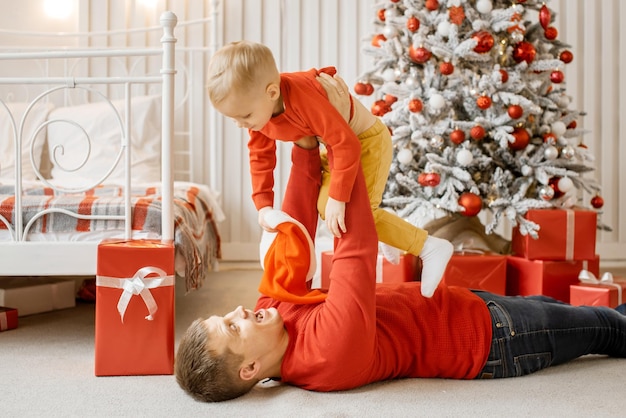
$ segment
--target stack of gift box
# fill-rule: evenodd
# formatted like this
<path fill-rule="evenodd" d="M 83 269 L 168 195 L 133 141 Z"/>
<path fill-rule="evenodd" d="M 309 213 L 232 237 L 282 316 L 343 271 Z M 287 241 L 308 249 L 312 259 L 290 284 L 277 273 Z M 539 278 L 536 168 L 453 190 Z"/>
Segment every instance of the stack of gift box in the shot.
<path fill-rule="evenodd" d="M 599 272 L 599 257 L 596 253 L 596 239 L 597 215 L 595 211 L 575 207 L 564 209 L 531 209 L 525 215 L 526 219 L 539 225 L 538 237 L 534 238 L 529 235 L 522 235 L 518 226 L 513 229 L 511 245 L 513 254 L 507 258 L 507 295 L 545 295 L 564 302 L 570 302 L 570 287 L 579 283 L 578 276 L 582 270 L 588 271 L 597 276 Z"/>

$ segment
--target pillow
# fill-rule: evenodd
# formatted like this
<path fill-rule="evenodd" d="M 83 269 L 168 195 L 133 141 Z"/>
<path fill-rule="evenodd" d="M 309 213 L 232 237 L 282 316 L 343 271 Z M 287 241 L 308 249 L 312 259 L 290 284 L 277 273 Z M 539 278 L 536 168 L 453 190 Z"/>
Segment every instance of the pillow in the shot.
<path fill-rule="evenodd" d="M 50 103 L 37 102 L 31 109 L 25 121 L 21 149 L 22 147 L 22 180 L 36 180 L 37 176 L 30 160 L 30 149 L 33 135 L 40 126 L 45 122 L 50 111 L 54 106 Z M 15 159 L 14 132 L 10 117 L 5 108 L 0 103 L 0 178 L 15 179 Z M 30 102 L 10 102 L 6 104 L 13 117 L 18 130 L 22 118 Z M 33 151 L 34 162 L 39 165 L 41 162 L 42 152 L 45 142 L 46 129 L 41 129 L 37 134 Z"/>
<path fill-rule="evenodd" d="M 75 106 L 57 108 L 50 112 L 47 130 L 49 155 L 52 164 L 51 175 L 53 184 L 65 187 L 80 187 L 90 185 L 100 180 L 113 165 L 121 147 L 122 128 L 115 113 L 107 101 Z M 161 96 L 142 96 L 132 98 L 131 131 L 131 176 L 134 182 L 160 182 L 161 144 Z M 107 179 L 107 183 L 123 183 L 124 179 L 123 165 L 124 159 L 123 154 L 115 169 Z M 124 100 L 111 101 L 119 113 L 123 125 L 125 122 Z M 79 127 L 65 121 L 74 121 Z"/>

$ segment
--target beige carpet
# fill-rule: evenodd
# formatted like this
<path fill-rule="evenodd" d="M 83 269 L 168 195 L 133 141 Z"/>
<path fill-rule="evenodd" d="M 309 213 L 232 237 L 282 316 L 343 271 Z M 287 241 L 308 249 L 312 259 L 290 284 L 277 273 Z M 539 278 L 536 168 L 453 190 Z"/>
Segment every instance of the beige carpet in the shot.
<path fill-rule="evenodd" d="M 505 416 L 570 417 L 625 417 L 623 395 L 626 384 L 626 360 L 591 356 L 523 378 L 483 381 L 459 381 L 435 379 L 412 379 L 374 384 L 352 391 L 336 393 L 314 393 L 291 387 L 279 386 L 259 387 L 240 399 L 218 404 L 205 404 L 194 401 L 179 388 L 172 376 L 94 377 L 94 305 L 81 303 L 75 308 L 20 318 L 18 329 L 0 333 L 0 417 L 112 417 L 117 416 L 148 417 L 296 417 L 499 417 Z M 239 304 L 252 307 L 257 296 L 256 287 L 260 274 L 257 270 L 223 270 L 212 274 L 202 290 L 185 295 L 182 288 L 177 285 L 177 340 L 193 319 L 215 313 L 223 314 Z"/>

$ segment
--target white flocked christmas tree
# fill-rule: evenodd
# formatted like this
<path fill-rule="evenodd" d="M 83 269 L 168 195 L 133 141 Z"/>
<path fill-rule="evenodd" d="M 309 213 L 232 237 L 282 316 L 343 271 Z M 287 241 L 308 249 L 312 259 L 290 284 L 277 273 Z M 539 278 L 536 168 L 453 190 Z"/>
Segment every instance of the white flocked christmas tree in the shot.
<path fill-rule="evenodd" d="M 372 67 L 360 76 L 354 88 L 357 94 L 370 97 L 373 113 L 381 117 L 392 132 L 394 155 L 383 203 L 414 224 L 423 226 L 423 220 L 454 216 L 473 217 L 486 210 L 485 233 L 492 234 L 505 217 L 523 233 L 538 236 L 538 226 L 522 217 L 529 209 L 580 206 L 602 207 L 600 188 L 591 175 L 584 175 L 593 169 L 593 156 L 583 143 L 584 131 L 577 126 L 584 113 L 570 108 L 571 100 L 565 89 L 565 65 L 574 59 L 570 47 L 560 40 L 554 24 L 554 12 L 545 3 L 534 0 L 386 0 L 376 4 L 373 33 L 363 51 L 372 58 Z"/>

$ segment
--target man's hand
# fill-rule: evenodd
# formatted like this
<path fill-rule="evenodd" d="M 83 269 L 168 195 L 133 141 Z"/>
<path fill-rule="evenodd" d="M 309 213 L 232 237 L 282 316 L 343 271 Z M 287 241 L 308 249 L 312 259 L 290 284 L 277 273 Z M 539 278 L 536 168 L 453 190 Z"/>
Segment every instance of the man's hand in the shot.
<path fill-rule="evenodd" d="M 329 101 L 341 115 L 347 123 L 349 122 L 350 112 L 350 93 L 348 87 L 343 79 L 337 75 L 333 77 L 325 73 L 321 73 L 317 78 L 317 80 L 326 91 Z"/>
<path fill-rule="evenodd" d="M 258 222 L 259 224 L 265 231 L 270 232 L 274 232 L 278 231 L 276 229 L 269 226 L 265 221 L 265 216 L 264 216 L 266 212 L 273 209 L 271 206 L 267 206 L 262 208 L 259 210 L 258 218 Z"/>
<path fill-rule="evenodd" d="M 325 222 L 330 232 L 337 238 L 341 238 L 341 233 L 347 232 L 345 224 L 345 202 L 338 201 L 330 197 L 329 196 L 325 211 Z"/>

